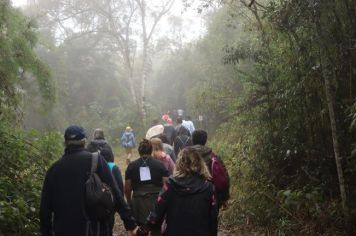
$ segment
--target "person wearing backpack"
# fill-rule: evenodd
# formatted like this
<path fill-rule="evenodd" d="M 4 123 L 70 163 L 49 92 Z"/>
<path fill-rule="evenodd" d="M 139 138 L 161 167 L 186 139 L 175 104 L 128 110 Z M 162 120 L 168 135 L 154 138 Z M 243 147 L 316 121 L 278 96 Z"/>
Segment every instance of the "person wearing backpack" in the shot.
<path fill-rule="evenodd" d="M 215 195 L 214 186 L 209 180 L 211 177 L 208 169 L 197 150 L 192 147 L 187 147 L 181 151 L 176 163 L 176 169 L 173 175 L 169 177 L 168 181 L 162 189 L 156 201 L 154 210 L 150 213 L 144 226 L 140 226 L 136 234 L 138 236 L 148 235 L 151 230 L 160 226 L 161 222 L 164 222 L 161 230 L 163 236 L 217 236 L 217 223 L 218 212 Z"/>
<path fill-rule="evenodd" d="M 213 152 L 211 148 L 205 146 L 207 141 L 207 132 L 203 130 L 195 130 L 192 135 L 193 148 L 197 150 L 207 165 L 209 170 L 212 177 L 211 181 L 215 185 L 216 193 L 218 208 L 226 207 L 226 203 L 230 197 L 229 193 L 230 185 L 229 175 L 227 170 L 221 158 Z"/>
<path fill-rule="evenodd" d="M 104 137 L 104 133 L 102 129 L 99 128 L 94 131 L 93 139 L 87 147 L 87 150 L 92 153 L 99 152 L 103 156 L 106 161 L 111 172 L 121 192 L 123 193 L 124 189 L 123 188 L 123 183 L 121 171 L 119 167 L 115 164 L 114 159 L 114 154 L 111 147 L 107 142 Z"/>
<path fill-rule="evenodd" d="M 94 194 L 89 196 L 88 186 L 95 187 L 89 184 L 95 182 L 105 184 L 99 186 L 105 186 L 105 196 L 111 196 L 112 208 L 106 212 L 115 211 L 119 213 L 129 236 L 132 236 L 136 227 L 136 222 L 131 213 L 130 209 L 126 203 L 121 192 L 118 187 L 114 182 L 110 170 L 103 157 L 97 153 L 93 154 L 89 152 L 85 149 L 86 136 L 85 131 L 82 127 L 75 125 L 71 125 L 65 131 L 64 137 L 65 141 L 65 146 L 64 155 L 50 167 L 46 174 L 41 195 L 40 212 L 40 231 L 42 236 L 89 236 L 93 235 L 106 236 L 112 236 L 108 218 L 99 218 L 99 215 L 90 214 L 92 209 L 102 207 L 99 203 L 95 205 L 89 203 L 88 198 L 96 200 Z M 100 187 L 99 192 L 104 196 L 104 191 Z"/>
<path fill-rule="evenodd" d="M 104 136 L 104 133 L 103 129 L 99 128 L 95 129 L 93 137 L 93 138 L 87 146 L 87 150 L 92 153 L 99 151 L 105 148 L 106 149 L 110 150 L 112 153 L 112 149 L 111 147 L 107 142 Z"/>
<path fill-rule="evenodd" d="M 124 146 L 127 155 L 126 162 L 128 164 L 131 162 L 132 150 L 135 146 L 135 138 L 133 133 L 133 129 L 129 126 L 127 127 L 126 127 L 125 131 L 121 138 L 121 143 L 123 148 Z"/>
<path fill-rule="evenodd" d="M 178 130 L 177 133 L 177 135 L 173 143 L 174 150 L 175 156 L 178 156 L 179 152 L 186 147 L 192 145 L 192 138 L 191 138 L 189 130 L 185 128 L 185 127 L 181 125 Z"/>

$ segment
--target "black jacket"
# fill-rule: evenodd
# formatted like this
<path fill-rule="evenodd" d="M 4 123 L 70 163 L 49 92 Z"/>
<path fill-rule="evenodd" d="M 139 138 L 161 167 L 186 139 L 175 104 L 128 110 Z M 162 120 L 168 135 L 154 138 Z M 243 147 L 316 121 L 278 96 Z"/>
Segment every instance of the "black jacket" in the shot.
<path fill-rule="evenodd" d="M 70 147 L 65 149 L 65 153 L 63 157 L 52 165 L 46 175 L 43 186 L 40 210 L 40 228 L 42 236 L 85 236 L 87 220 L 84 211 L 84 185 L 90 172 L 91 164 L 92 154 L 81 147 Z M 136 224 L 126 203 L 123 198 L 122 194 L 114 182 L 108 166 L 102 156 L 99 156 L 97 170 L 97 172 L 102 181 L 106 183 L 112 188 L 116 203 L 116 209 L 119 213 L 124 223 L 126 229 L 130 230 L 134 228 Z M 108 222 L 100 222 L 100 236 L 109 235 L 110 230 Z"/>
<path fill-rule="evenodd" d="M 90 153 L 97 152 L 99 150 L 106 149 L 113 153 L 112 150 L 111 146 L 109 145 L 105 139 L 94 139 L 88 144 L 87 149 Z"/>
<path fill-rule="evenodd" d="M 165 215 L 166 217 L 167 228 L 162 236 L 217 236 L 217 219 L 218 213 L 214 191 L 214 186 L 208 181 L 197 175 L 180 178 L 174 177 L 171 176 L 168 181 L 162 189 L 156 203 L 155 211 L 150 214 L 148 223 L 144 229 L 147 231 L 155 227 L 159 226 Z"/>
<path fill-rule="evenodd" d="M 198 145 L 194 145 L 193 148 L 198 151 L 201 156 L 204 160 L 211 174 L 212 154 L 212 149 L 206 146 Z M 224 202 L 228 200 L 230 196 L 229 192 L 230 186 L 230 181 L 228 172 L 222 160 L 219 156 L 216 156 L 218 160 L 222 165 L 225 171 L 228 178 L 229 183 L 227 188 L 222 191 L 218 191 L 216 192 L 218 205 L 220 209 L 220 207 L 222 202 Z"/>
<path fill-rule="evenodd" d="M 173 125 L 165 124 L 164 127 L 164 135 L 165 133 L 167 137 L 170 145 L 173 145 L 173 141 L 175 140 L 176 136 L 176 131 Z"/>

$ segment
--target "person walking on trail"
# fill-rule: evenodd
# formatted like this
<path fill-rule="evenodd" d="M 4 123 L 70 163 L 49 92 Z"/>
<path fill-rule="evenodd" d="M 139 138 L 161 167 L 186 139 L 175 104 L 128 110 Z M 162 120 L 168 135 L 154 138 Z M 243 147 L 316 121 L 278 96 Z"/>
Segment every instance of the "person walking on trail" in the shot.
<path fill-rule="evenodd" d="M 105 139 L 103 129 L 99 128 L 95 129 L 93 137 L 93 138 L 87 146 L 87 149 L 88 151 L 93 153 L 101 150 L 105 148 L 106 149 L 110 150 L 112 153 L 112 149 Z"/>
<path fill-rule="evenodd" d="M 188 129 L 190 133 L 191 136 L 192 134 L 195 130 L 195 128 L 190 116 L 186 116 L 186 120 L 184 120 L 182 121 L 182 125 Z"/>
<path fill-rule="evenodd" d="M 118 186 L 123 194 L 124 191 L 123 186 L 123 182 L 120 168 L 115 164 L 114 159 L 114 154 L 111 147 L 107 142 L 104 137 L 104 132 L 101 128 L 97 128 L 94 132 L 93 136 L 93 140 L 88 144 L 87 149 L 88 151 L 92 153 L 97 152 L 99 151 L 106 161 L 113 175 L 114 179 L 118 185 Z"/>
<path fill-rule="evenodd" d="M 152 152 L 152 143 L 148 140 L 145 139 L 139 143 L 138 151 L 141 157 L 128 165 L 125 175 L 125 195 L 128 203 L 132 208 L 134 216 L 137 220 L 138 224 L 142 225 L 146 222 L 146 218 L 150 212 L 154 209 L 154 205 L 157 197 L 162 187 L 164 182 L 166 182 L 169 175 L 168 171 L 162 163 L 151 156 Z M 160 230 L 152 230 L 152 236 L 156 236 L 160 235 Z"/>
<path fill-rule="evenodd" d="M 187 147 L 180 152 L 176 165 L 176 169 L 172 177 L 171 175 L 168 181 L 164 186 L 161 191 L 155 205 L 155 210 L 148 215 L 148 220 L 144 226 L 140 226 L 137 232 L 137 236 L 144 235 L 148 235 L 149 231 L 159 226 L 162 221 L 165 220 L 162 225 L 163 236 L 217 236 L 217 221 L 218 213 L 213 184 L 209 180 L 211 177 L 208 168 L 199 154 L 193 147 Z"/>
<path fill-rule="evenodd" d="M 67 128 L 64 135 L 65 143 L 64 155 L 50 167 L 46 174 L 42 191 L 40 207 L 40 231 L 42 236 L 86 236 L 95 233 L 101 236 L 112 236 L 108 220 L 94 221 L 88 219 L 86 203 L 84 202 L 85 190 L 85 184 L 91 171 L 93 155 L 85 149 L 86 137 L 85 131 L 81 126 L 73 125 Z M 96 173 L 99 178 L 111 188 L 115 203 L 115 209 L 120 215 L 128 234 L 132 236 L 137 226 L 134 218 L 132 217 L 130 209 L 126 203 L 121 192 L 115 183 L 108 167 L 103 157 L 98 154 Z"/>
<path fill-rule="evenodd" d="M 152 156 L 156 159 L 162 162 L 168 171 L 170 176 L 171 175 L 172 175 L 175 168 L 175 164 L 169 155 L 164 152 L 163 145 L 161 139 L 157 138 L 153 138 L 149 141 L 151 141 L 153 149 Z"/>
<path fill-rule="evenodd" d="M 182 125 L 183 121 L 182 117 L 179 116 L 176 120 L 176 126 L 175 127 L 176 135 L 178 135 L 178 131 L 179 131 Z"/>
<path fill-rule="evenodd" d="M 157 136 L 160 140 L 161 139 L 164 151 L 166 153 L 170 156 L 174 163 L 176 162 L 176 157 L 175 155 L 173 146 L 169 144 L 169 142 L 167 136 L 163 133 Z"/>
<path fill-rule="evenodd" d="M 133 133 L 133 129 L 129 126 L 127 127 L 126 127 L 125 131 L 121 138 L 121 143 L 124 148 L 125 148 L 126 154 L 126 163 L 128 164 L 131 162 L 132 150 L 135 146 L 135 138 Z"/>
<path fill-rule="evenodd" d="M 206 146 L 208 136 L 206 131 L 202 130 L 195 130 L 192 135 L 193 148 L 197 150 L 205 162 L 212 176 L 212 181 L 214 184 L 216 189 L 216 193 L 218 208 L 226 207 L 226 203 L 230 197 L 229 192 L 230 185 L 229 176 L 228 172 L 222 160 L 219 156 L 214 153 L 212 149 Z M 221 167 L 221 170 L 215 174 L 211 172 L 214 170 L 212 169 L 213 160 L 218 162 L 216 166 Z M 217 173 L 221 176 L 216 176 Z"/>
<path fill-rule="evenodd" d="M 175 155 L 178 156 L 179 152 L 186 147 L 192 145 L 192 141 L 189 130 L 185 128 L 185 127 L 181 125 L 177 133 L 177 137 L 175 139 L 173 144 Z"/>
<path fill-rule="evenodd" d="M 176 136 L 176 131 L 173 125 L 173 122 L 171 118 L 168 118 L 165 123 L 164 125 L 164 129 L 163 133 L 166 134 L 167 137 L 170 145 L 172 145 L 174 140 Z"/>

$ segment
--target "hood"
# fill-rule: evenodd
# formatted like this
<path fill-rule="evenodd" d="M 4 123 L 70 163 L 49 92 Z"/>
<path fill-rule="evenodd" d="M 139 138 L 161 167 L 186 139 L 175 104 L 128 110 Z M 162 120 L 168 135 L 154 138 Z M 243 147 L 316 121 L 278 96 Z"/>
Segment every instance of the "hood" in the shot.
<path fill-rule="evenodd" d="M 207 189 L 209 185 L 208 181 L 197 175 L 191 175 L 193 176 L 177 177 L 172 177 L 174 176 L 169 177 L 169 178 L 168 182 L 176 192 L 180 195 L 189 195 L 201 192 Z"/>
<path fill-rule="evenodd" d="M 107 143 L 105 139 L 95 139 L 91 141 L 91 143 L 97 146 L 98 145 L 103 145 Z"/>
<path fill-rule="evenodd" d="M 196 150 L 197 150 L 207 164 L 209 164 L 211 160 L 211 157 L 212 149 L 206 146 L 198 145 L 193 145 L 195 146 L 191 146 Z"/>

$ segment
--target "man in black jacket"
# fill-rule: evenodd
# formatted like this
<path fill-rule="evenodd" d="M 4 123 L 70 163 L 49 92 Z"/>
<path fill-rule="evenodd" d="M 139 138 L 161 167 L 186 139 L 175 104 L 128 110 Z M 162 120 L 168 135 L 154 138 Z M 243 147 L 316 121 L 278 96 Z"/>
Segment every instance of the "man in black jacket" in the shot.
<path fill-rule="evenodd" d="M 84 205 L 84 186 L 90 172 L 92 155 L 91 153 L 84 149 L 86 138 L 84 129 L 80 126 L 72 125 L 67 128 L 64 135 L 65 141 L 65 152 L 62 158 L 53 164 L 47 172 L 43 186 L 40 210 L 40 228 L 42 236 L 89 236 L 98 230 L 101 236 L 111 236 L 108 222 L 90 222 L 86 215 Z M 102 156 L 98 157 L 97 173 L 103 182 L 111 187 L 116 203 L 115 207 L 119 214 L 129 235 L 133 235 L 136 224 L 126 203 L 121 192 L 114 182 L 108 166 Z"/>
<path fill-rule="evenodd" d="M 193 148 L 196 149 L 204 160 L 211 174 L 212 158 L 212 153 L 213 153 L 212 149 L 206 146 L 205 147 L 207 140 L 207 132 L 203 130 L 198 129 L 193 132 L 192 136 Z M 229 177 L 228 172 L 222 160 L 219 156 L 216 156 L 218 160 L 221 164 L 224 169 L 228 182 L 228 183 L 227 187 L 221 190 L 216 190 L 217 204 L 219 209 L 222 207 L 226 207 L 226 203 L 230 197 L 229 192 L 229 187 L 230 189 L 229 182 Z"/>

